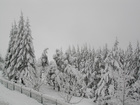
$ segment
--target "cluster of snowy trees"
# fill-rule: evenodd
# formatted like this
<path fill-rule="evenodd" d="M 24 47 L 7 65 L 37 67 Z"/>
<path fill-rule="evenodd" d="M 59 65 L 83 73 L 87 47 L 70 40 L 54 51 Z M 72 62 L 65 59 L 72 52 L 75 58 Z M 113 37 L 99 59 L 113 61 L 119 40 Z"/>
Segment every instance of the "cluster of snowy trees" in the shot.
<path fill-rule="evenodd" d="M 16 22 L 14 22 L 13 26 L 12 24 L 12 28 L 10 34 L 10 39 L 8 48 L 5 60 L 4 74 L 5 78 L 6 76 L 9 80 L 17 82 L 30 87 L 35 86 L 33 85 L 36 77 L 35 57 L 34 53 L 34 49 L 32 39 L 30 26 L 28 17 L 26 21 L 25 21 L 22 12 L 20 18 L 20 19 L 17 26 Z"/>
<path fill-rule="evenodd" d="M 48 62 L 47 52 L 48 48 L 44 50 L 40 59 L 36 63 L 35 57 L 29 21 L 29 18 L 25 21 L 22 13 L 19 19 L 18 25 L 14 21 L 10 34 L 10 38 L 9 45 L 6 56 L 5 61 L 0 58 L 0 62 L 4 62 L 5 64 L 3 72 L 4 76 L 10 80 L 24 85 L 32 88 L 39 91 L 40 86 L 46 83 L 53 87 L 53 88 L 66 94 L 65 98 L 67 102 L 70 102 L 72 96 L 77 96 L 82 97 L 93 98 L 95 102 L 102 104 L 107 104 L 105 103 L 116 105 L 119 103 L 123 105 L 128 105 L 134 103 L 134 101 L 140 100 L 140 47 L 137 41 L 137 46 L 134 50 L 130 42 L 128 49 L 124 50 L 118 47 L 119 42 L 116 40 L 111 50 L 106 45 L 101 49 L 96 50 L 85 45 L 82 47 L 76 46 L 78 47 L 70 47 L 64 52 L 61 50 L 57 49 L 53 57 L 54 61 Z"/>
<path fill-rule="evenodd" d="M 107 45 L 102 49 L 100 49 L 96 51 L 93 49 L 89 48 L 85 45 L 84 47 L 78 48 L 80 47 L 75 48 L 75 47 L 70 48 L 70 46 L 68 49 L 64 54 L 62 50 L 56 50 L 56 54 L 53 57 L 55 62 L 54 63 L 50 63 L 47 74 L 47 80 L 50 85 L 59 90 L 57 91 L 62 91 L 67 94 L 72 96 L 89 97 L 94 99 L 94 102 L 98 102 L 101 104 L 109 103 L 114 105 L 120 103 L 119 105 L 126 105 L 131 104 L 135 101 L 137 102 L 140 98 L 140 50 L 139 43 L 137 43 L 137 45 L 136 49 L 133 49 L 131 43 L 129 45 L 127 49 L 125 50 L 119 48 L 117 39 L 112 49 L 108 49 Z M 89 88 L 92 91 L 88 92 Z M 69 101 L 71 100 L 66 100 Z"/>

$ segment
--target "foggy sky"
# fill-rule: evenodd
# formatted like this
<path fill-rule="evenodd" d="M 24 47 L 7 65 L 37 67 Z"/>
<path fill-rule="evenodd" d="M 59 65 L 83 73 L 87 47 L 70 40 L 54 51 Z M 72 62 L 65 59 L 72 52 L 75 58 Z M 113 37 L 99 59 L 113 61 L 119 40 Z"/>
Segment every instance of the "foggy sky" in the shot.
<path fill-rule="evenodd" d="M 112 47 L 115 41 L 116 37 L 118 38 L 120 47 L 126 48 L 130 41 L 135 48 L 136 42 L 140 40 L 140 0 L 0 0 L 0 14 L 1 12 L 0 19 L 0 53 L 4 58 L 7 51 L 9 41 L 9 37 L 12 24 L 15 20 L 18 24 L 20 16 L 22 10 L 24 17 L 25 21 L 27 17 L 29 18 L 31 27 L 33 40 L 33 44 L 35 49 L 35 54 L 37 58 L 41 57 L 42 52 L 45 48 L 49 48 L 48 53 L 49 59 L 52 59 L 52 55 L 55 54 L 55 50 L 61 48 L 65 51 L 70 45 L 78 46 L 77 45 L 83 46 L 86 43 L 91 46 L 92 46 L 96 49 L 103 46 L 107 43 L 109 47 Z"/>

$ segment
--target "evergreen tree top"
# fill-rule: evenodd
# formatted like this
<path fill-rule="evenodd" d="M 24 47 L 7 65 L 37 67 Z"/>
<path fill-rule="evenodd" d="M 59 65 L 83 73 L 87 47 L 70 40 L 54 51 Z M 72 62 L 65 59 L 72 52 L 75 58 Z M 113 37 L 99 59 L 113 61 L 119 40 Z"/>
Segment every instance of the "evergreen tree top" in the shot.
<path fill-rule="evenodd" d="M 21 11 L 20 21 L 19 22 L 19 26 L 18 24 L 19 29 L 24 27 L 24 17 L 22 12 Z"/>

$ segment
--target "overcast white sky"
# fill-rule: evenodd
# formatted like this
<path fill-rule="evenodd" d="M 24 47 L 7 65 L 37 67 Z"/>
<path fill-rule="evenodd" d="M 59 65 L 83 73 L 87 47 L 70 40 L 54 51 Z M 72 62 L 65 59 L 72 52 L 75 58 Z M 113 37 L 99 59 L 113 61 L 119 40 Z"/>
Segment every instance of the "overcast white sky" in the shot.
<path fill-rule="evenodd" d="M 69 45 L 82 45 L 86 43 L 89 45 L 94 46 L 95 49 L 102 47 L 107 43 L 109 47 L 112 46 L 117 36 L 119 41 L 122 48 L 126 48 L 130 41 L 135 48 L 136 42 L 140 40 L 140 0 L 0 0 L 0 52 L 4 58 L 8 47 L 9 39 L 10 32 L 12 23 L 16 20 L 18 22 L 22 10 L 25 20 L 27 17 L 29 18 L 32 32 L 32 37 L 34 38 L 33 42 L 35 50 L 35 54 L 38 59 L 45 48 L 49 48 L 48 55 L 50 60 L 55 51 L 58 48 L 62 48 L 63 50 L 67 49 Z"/>

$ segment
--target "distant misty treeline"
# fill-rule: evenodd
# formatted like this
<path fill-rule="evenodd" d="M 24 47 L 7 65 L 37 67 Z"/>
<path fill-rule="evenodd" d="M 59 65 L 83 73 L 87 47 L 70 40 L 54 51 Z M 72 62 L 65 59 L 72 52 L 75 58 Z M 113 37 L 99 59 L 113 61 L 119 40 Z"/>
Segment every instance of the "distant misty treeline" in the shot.
<path fill-rule="evenodd" d="M 56 52 L 53 57 L 54 61 L 49 62 L 47 55 L 47 49 L 45 49 L 41 56 L 39 60 L 36 60 L 34 52 L 34 49 L 31 34 L 30 24 L 28 18 L 25 22 L 23 15 L 21 13 L 20 21 L 19 19 L 18 26 L 15 21 L 11 29 L 9 45 L 6 56 L 4 61 L 5 65 L 3 69 L 3 76 L 11 81 L 30 87 L 38 91 L 42 84 L 48 84 L 59 91 L 60 91 L 64 94 L 60 95 L 65 99 L 65 101 L 70 103 L 73 96 L 92 98 L 94 102 L 103 105 L 135 105 L 139 102 L 140 98 L 140 47 L 138 41 L 135 49 L 132 46 L 130 42 L 128 46 L 125 51 L 119 47 L 119 42 L 117 38 L 110 50 L 106 45 L 102 48 L 96 50 L 86 45 L 80 46 L 82 47 L 76 46 L 70 47 L 65 51 L 60 50 L 56 48 Z"/>

